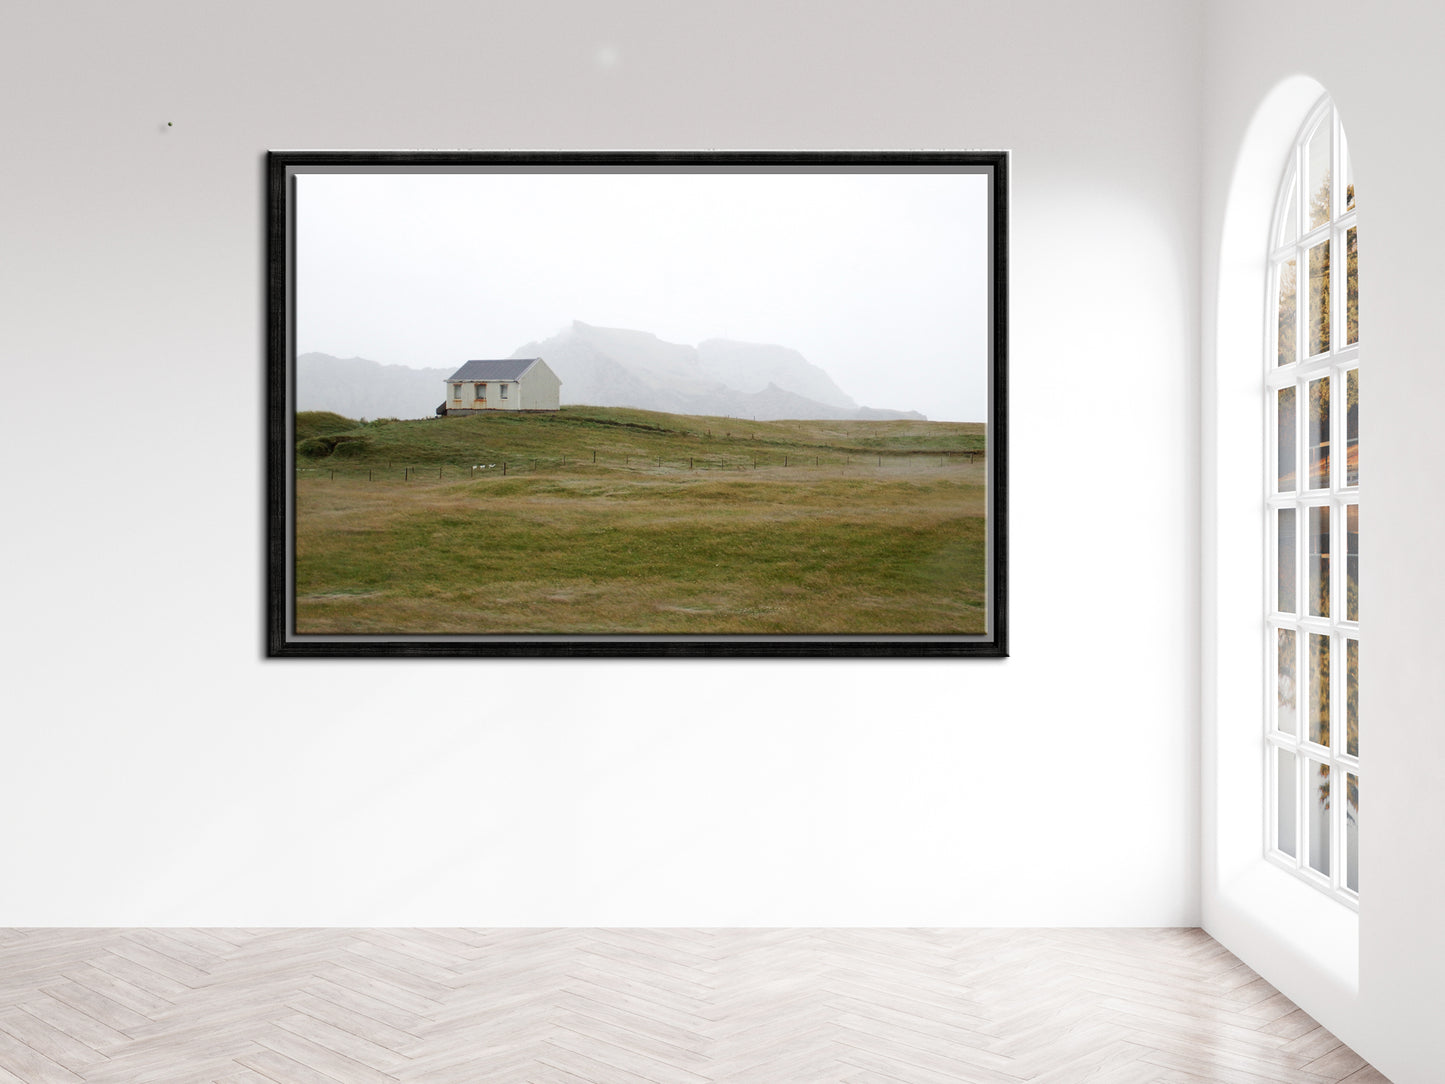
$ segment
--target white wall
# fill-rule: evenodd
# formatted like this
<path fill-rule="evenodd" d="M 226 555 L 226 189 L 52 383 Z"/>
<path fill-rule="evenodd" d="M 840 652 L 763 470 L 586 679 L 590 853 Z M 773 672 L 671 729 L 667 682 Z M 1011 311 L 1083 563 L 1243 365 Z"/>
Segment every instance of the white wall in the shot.
<path fill-rule="evenodd" d="M 1203 170 L 1205 380 L 1204 461 L 1204 921 L 1207 928 L 1398 1084 L 1438 1081 L 1445 1061 L 1445 1035 L 1438 1026 L 1445 943 L 1439 900 L 1445 897 L 1445 818 L 1439 810 L 1436 762 L 1440 658 L 1445 657 L 1445 627 L 1437 620 L 1445 595 L 1436 567 L 1445 516 L 1430 487 L 1445 373 L 1439 362 L 1439 299 L 1445 295 L 1445 267 L 1438 258 L 1434 209 L 1445 168 L 1445 147 L 1421 124 L 1445 99 L 1445 71 L 1438 61 L 1445 23 L 1441 11 L 1394 0 L 1367 5 L 1338 0 L 1261 4 L 1244 0 L 1207 4 Z M 1263 430 L 1258 395 L 1264 304 L 1262 247 L 1284 152 L 1321 85 L 1335 97 L 1349 139 L 1360 209 L 1362 408 L 1362 614 L 1360 906 L 1358 924 L 1259 859 L 1259 710 L 1263 702 L 1259 482 Z"/>
<path fill-rule="evenodd" d="M 0 924 L 1194 924 L 1198 916 L 1198 47 L 1193 5 L 951 2 L 393 4 L 349 3 L 26 5 L 8 13 L 0 50 L 0 266 L 6 389 L 0 399 L 5 699 L 0 775 Z M 263 151 L 318 148 L 695 147 L 1010 148 L 1013 152 L 1012 649 L 1007 662 L 266 662 L 262 660 Z M 431 695 L 462 670 L 492 672 L 494 696 L 468 709 Z M 77 373 L 103 395 L 87 413 L 58 412 Z M 200 387 L 225 390 L 203 414 L 188 407 Z"/>

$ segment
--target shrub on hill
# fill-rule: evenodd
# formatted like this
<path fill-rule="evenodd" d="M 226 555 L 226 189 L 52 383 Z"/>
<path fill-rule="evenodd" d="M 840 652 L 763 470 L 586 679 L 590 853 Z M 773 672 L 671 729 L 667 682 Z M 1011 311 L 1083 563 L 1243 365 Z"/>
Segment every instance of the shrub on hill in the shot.
<path fill-rule="evenodd" d="M 305 411 L 296 413 L 295 424 L 295 433 L 298 444 L 315 437 L 348 431 L 358 427 L 358 422 L 329 411 Z"/>
<path fill-rule="evenodd" d="M 313 458 L 322 458 L 334 455 L 341 457 L 356 457 L 368 450 L 371 444 L 370 438 L 362 435 L 344 434 L 334 434 L 314 437 L 298 442 L 297 451 L 302 456 Z"/>

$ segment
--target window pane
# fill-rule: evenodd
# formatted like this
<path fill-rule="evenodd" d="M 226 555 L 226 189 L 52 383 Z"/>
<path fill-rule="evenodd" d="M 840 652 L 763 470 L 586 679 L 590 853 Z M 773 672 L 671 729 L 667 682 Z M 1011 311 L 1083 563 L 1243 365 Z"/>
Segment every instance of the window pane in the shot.
<path fill-rule="evenodd" d="M 1308 510 L 1310 555 L 1308 588 L 1309 596 L 1309 611 L 1312 616 L 1330 617 L 1330 509 L 1326 507 L 1313 507 Z"/>
<path fill-rule="evenodd" d="M 1358 801 L 1358 779 L 1356 775 L 1347 773 L 1346 844 L 1346 885 L 1351 891 L 1359 892 L 1358 871 L 1357 809 Z"/>
<path fill-rule="evenodd" d="M 1293 174 L 1289 182 L 1289 192 L 1278 243 L 1283 244 L 1288 244 L 1297 240 L 1299 233 L 1299 221 L 1297 187 Z"/>
<path fill-rule="evenodd" d="M 1277 518 L 1277 607 L 1282 613 L 1296 613 L 1297 554 L 1296 535 L 1297 516 L 1294 508 L 1278 509 Z"/>
<path fill-rule="evenodd" d="M 1308 433 L 1310 477 L 1309 489 L 1325 489 L 1330 487 L 1330 381 L 1329 376 L 1309 382 L 1309 408 Z"/>
<path fill-rule="evenodd" d="M 1346 574 L 1346 620 L 1358 622 L 1358 518 L 1359 506 L 1354 504 L 1346 506 L 1347 561 Z"/>
<path fill-rule="evenodd" d="M 1276 749 L 1277 760 L 1276 779 L 1276 802 L 1277 820 L 1276 847 L 1292 858 L 1297 857 L 1297 826 L 1296 758 L 1291 752 Z"/>
<path fill-rule="evenodd" d="M 1347 442 L 1346 475 L 1346 484 L 1351 486 L 1358 485 L 1358 369 L 1352 369 L 1346 374 L 1347 394 L 1346 432 Z"/>
<path fill-rule="evenodd" d="M 1308 737 L 1310 741 L 1325 747 L 1330 746 L 1330 637 L 1326 634 L 1309 634 L 1309 726 Z"/>
<path fill-rule="evenodd" d="M 1277 398 L 1277 425 L 1278 449 L 1277 456 L 1278 492 L 1290 492 L 1296 489 L 1296 465 L 1297 427 L 1296 388 L 1292 386 L 1279 390 Z"/>
<path fill-rule="evenodd" d="M 1358 736 L 1358 640 L 1348 639 L 1346 643 L 1346 676 L 1347 718 L 1346 752 L 1351 756 L 1358 756 L 1359 741 Z"/>
<path fill-rule="evenodd" d="M 1279 270 L 1277 309 L 1277 365 L 1291 364 L 1297 360 L 1296 352 L 1297 280 L 1297 261 L 1292 259 L 1282 264 Z"/>
<path fill-rule="evenodd" d="M 1307 356 L 1315 356 L 1330 349 L 1330 244 L 1328 240 L 1308 249 L 1309 295 L 1307 318 Z"/>
<path fill-rule="evenodd" d="M 1276 729 L 1292 736 L 1297 734 L 1298 707 L 1297 702 L 1297 636 L 1295 630 L 1282 628 L 1277 630 L 1276 721 Z"/>
<path fill-rule="evenodd" d="M 1349 154 L 1348 141 L 1342 128 L 1340 132 L 1341 150 L 1341 156 L 1343 161 L 1346 181 L 1345 200 L 1345 211 L 1355 210 L 1355 200 L 1352 159 Z"/>
<path fill-rule="evenodd" d="M 1353 227 L 1346 232 L 1347 269 L 1346 298 L 1347 302 L 1346 323 L 1346 344 L 1354 344 L 1358 342 L 1358 293 L 1357 270 L 1357 229 Z"/>
<path fill-rule="evenodd" d="M 1331 219 L 1330 186 L 1330 143 L 1331 125 L 1327 119 L 1317 129 L 1308 142 L 1307 157 L 1308 228 L 1313 228 Z"/>
<path fill-rule="evenodd" d="M 1307 823 L 1309 842 L 1309 864 L 1311 868 L 1328 876 L 1331 869 L 1330 794 L 1330 770 L 1328 765 L 1311 759 L 1307 763 L 1306 787 Z"/>

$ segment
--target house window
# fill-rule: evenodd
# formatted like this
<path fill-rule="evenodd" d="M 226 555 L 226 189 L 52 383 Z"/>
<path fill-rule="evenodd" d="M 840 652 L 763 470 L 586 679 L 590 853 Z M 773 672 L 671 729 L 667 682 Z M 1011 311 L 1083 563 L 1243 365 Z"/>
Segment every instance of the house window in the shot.
<path fill-rule="evenodd" d="M 452 395 L 454 400 L 460 401 L 462 396 L 462 386 L 459 382 L 452 385 Z"/>
<path fill-rule="evenodd" d="M 1267 669 L 1270 693 L 1265 730 L 1266 777 L 1269 793 L 1265 851 L 1270 859 L 1351 907 L 1358 905 L 1358 805 L 1361 769 L 1358 708 L 1360 635 L 1358 585 L 1360 496 L 1358 433 L 1359 353 L 1356 204 L 1349 152 L 1337 112 L 1328 97 L 1314 107 L 1289 152 L 1269 242 L 1268 342 L 1266 348 L 1265 411 L 1271 438 L 1266 442 L 1267 562 Z"/>
<path fill-rule="evenodd" d="M 500 399 L 507 399 L 508 395 L 509 385 L 503 382 L 500 386 Z"/>
<path fill-rule="evenodd" d="M 486 383 L 478 382 L 475 387 L 475 398 L 480 401 L 486 401 Z"/>

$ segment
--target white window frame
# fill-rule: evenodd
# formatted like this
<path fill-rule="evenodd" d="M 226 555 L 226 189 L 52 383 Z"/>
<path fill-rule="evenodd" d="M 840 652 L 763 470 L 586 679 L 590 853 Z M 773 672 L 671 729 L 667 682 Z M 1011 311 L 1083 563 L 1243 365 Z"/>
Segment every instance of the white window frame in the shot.
<path fill-rule="evenodd" d="M 499 383 L 499 399 L 508 399 L 509 385 L 505 382 Z"/>
<path fill-rule="evenodd" d="M 1266 433 L 1265 477 L 1266 701 L 1264 713 L 1265 857 L 1348 907 L 1358 910 L 1359 894 L 1347 886 L 1347 817 L 1358 816 L 1349 803 L 1348 775 L 1360 781 L 1360 759 L 1347 751 L 1346 641 L 1360 641 L 1360 622 L 1345 620 L 1348 555 L 1346 508 L 1360 502 L 1360 486 L 1347 484 L 1347 373 L 1359 367 L 1359 343 L 1347 343 L 1347 231 L 1356 227 L 1356 208 L 1347 209 L 1347 145 L 1337 110 L 1327 96 L 1314 105 L 1294 140 L 1280 186 L 1269 238 L 1264 366 Z M 1324 240 L 1330 241 L 1330 345 L 1324 353 L 1306 358 L 1308 326 L 1309 250 Z M 1330 637 L 1330 747 L 1309 742 L 1309 638 L 1311 634 Z M 1330 476 L 1327 488 L 1309 489 L 1309 383 L 1322 378 L 1330 379 Z M 1330 507 L 1329 618 L 1309 615 L 1309 508 Z M 1312 761 L 1330 766 L 1329 875 L 1322 875 L 1310 865 L 1309 797 L 1318 780 L 1307 768 Z M 1330 221 L 1308 229 L 1308 144 L 1321 125 L 1330 127 Z M 1276 728 L 1278 630 L 1295 629 L 1295 735 L 1284 734 Z M 1277 395 L 1280 389 L 1295 386 L 1295 491 L 1277 493 L 1278 465 Z M 1278 283 L 1281 270 L 1290 259 L 1296 260 L 1295 362 L 1277 365 Z M 1295 509 L 1295 614 L 1278 611 L 1278 514 L 1281 509 Z M 1281 750 L 1295 754 L 1295 856 L 1277 848 L 1279 821 L 1277 758 Z M 1281 243 L 1292 192 L 1296 238 Z"/>

